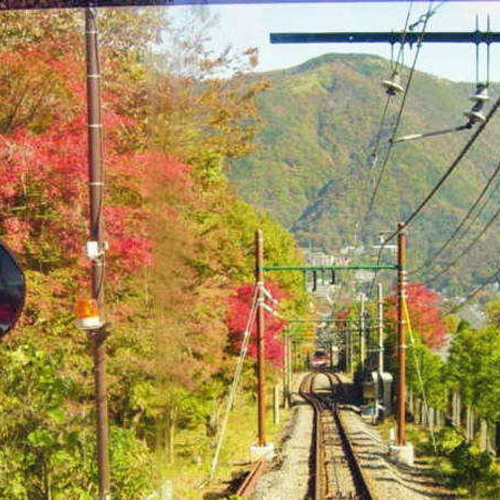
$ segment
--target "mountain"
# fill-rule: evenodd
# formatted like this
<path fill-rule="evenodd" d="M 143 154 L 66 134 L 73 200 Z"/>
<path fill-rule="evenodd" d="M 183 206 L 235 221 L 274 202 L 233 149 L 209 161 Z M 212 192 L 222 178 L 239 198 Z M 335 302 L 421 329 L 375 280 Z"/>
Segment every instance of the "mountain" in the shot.
<path fill-rule="evenodd" d="M 292 68 L 258 74 L 269 81 L 270 86 L 257 100 L 264 124 L 257 138 L 258 147 L 251 155 L 231 162 L 228 175 L 241 196 L 255 206 L 271 214 L 292 231 L 301 245 L 312 244 L 331 251 L 348 244 L 376 242 L 379 232 L 394 230 L 397 222 L 410 214 L 443 174 L 473 132 L 465 131 L 422 140 L 404 142 L 394 146 L 372 211 L 366 216 L 367 208 L 402 98 L 398 95 L 390 100 L 377 163 L 371 168 L 369 158 L 376 141 L 386 97 L 380 82 L 391 74 L 390 61 L 372 55 L 350 54 L 327 54 Z M 409 229 L 410 259 L 417 265 L 440 246 L 465 214 L 498 162 L 500 116 L 493 119 L 457 169 Z M 462 112 L 472 106 L 468 96 L 474 91 L 474 84 L 453 82 L 415 71 L 397 136 L 449 128 L 466 122 Z M 500 239 L 499 226 L 494 224 L 471 253 L 438 283 L 456 288 L 474 281 L 479 281 L 492 272 Z M 476 233 L 498 206 L 496 193 L 474 226 Z M 449 262 L 460 249 L 451 248 L 439 258 L 441 262 Z M 498 86 L 492 85 L 490 91 L 495 99 L 498 94 Z M 406 81 L 409 69 L 403 68 L 402 81 Z"/>

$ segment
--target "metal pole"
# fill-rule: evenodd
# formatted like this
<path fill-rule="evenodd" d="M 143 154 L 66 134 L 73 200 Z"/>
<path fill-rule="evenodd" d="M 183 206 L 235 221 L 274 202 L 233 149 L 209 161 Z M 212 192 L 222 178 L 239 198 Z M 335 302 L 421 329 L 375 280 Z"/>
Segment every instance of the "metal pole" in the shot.
<path fill-rule="evenodd" d="M 258 290 L 257 295 L 257 370 L 258 392 L 258 442 L 259 446 L 266 446 L 265 425 L 265 396 L 264 351 L 264 332 L 265 332 L 263 303 L 264 303 L 264 293 L 263 289 L 264 283 L 264 274 L 263 270 L 264 256 L 264 247 L 263 234 L 262 230 L 257 230 L 255 235 L 256 249 L 256 278 Z"/>
<path fill-rule="evenodd" d="M 292 354 L 292 341 L 290 337 L 288 337 L 288 359 L 287 382 L 288 392 L 287 396 L 288 406 L 290 406 L 292 401 L 291 397 L 292 391 L 292 371 L 293 367 Z"/>
<path fill-rule="evenodd" d="M 397 313 L 398 317 L 397 331 L 398 343 L 398 381 L 397 436 L 398 445 L 402 446 L 406 444 L 405 420 L 406 404 L 406 322 L 404 316 L 404 307 L 406 272 L 405 270 L 406 262 L 406 233 L 403 229 L 403 223 L 398 223 L 398 251 L 398 309 Z"/>
<path fill-rule="evenodd" d="M 104 286 L 103 224 L 101 215 L 103 202 L 104 178 L 102 155 L 102 132 L 100 90 L 100 75 L 95 10 L 88 7 L 85 11 L 85 30 L 87 77 L 88 146 L 89 191 L 90 203 L 90 240 L 98 243 L 98 247 L 101 251 L 101 255 L 92 261 L 92 297 L 97 300 L 103 318 L 104 315 Z M 110 476 L 108 442 L 108 417 L 105 372 L 105 347 L 104 342 L 107 334 L 105 328 L 90 331 L 94 368 L 95 397 L 97 413 L 97 449 L 99 488 L 99 499 L 106 500 L 110 498 Z"/>
<path fill-rule="evenodd" d="M 366 349 L 365 328 L 365 297 L 363 293 L 361 296 L 360 326 L 360 360 L 361 370 L 364 374 L 365 364 Z"/>
<path fill-rule="evenodd" d="M 288 395 L 289 391 L 288 380 L 288 364 L 289 360 L 288 349 L 288 333 L 285 331 L 283 341 L 283 349 L 284 347 L 283 356 L 283 408 L 288 408 Z"/>
<path fill-rule="evenodd" d="M 378 285 L 378 342 L 379 346 L 378 361 L 378 367 L 379 373 L 383 373 L 384 369 L 384 357 L 383 334 L 383 288 L 381 282 Z"/>
<path fill-rule="evenodd" d="M 329 345 L 330 349 L 330 371 L 333 371 L 333 343 L 331 340 Z"/>
<path fill-rule="evenodd" d="M 354 347 L 353 332 L 350 328 L 348 331 L 349 343 L 349 372 L 351 376 L 353 376 L 354 368 Z"/>

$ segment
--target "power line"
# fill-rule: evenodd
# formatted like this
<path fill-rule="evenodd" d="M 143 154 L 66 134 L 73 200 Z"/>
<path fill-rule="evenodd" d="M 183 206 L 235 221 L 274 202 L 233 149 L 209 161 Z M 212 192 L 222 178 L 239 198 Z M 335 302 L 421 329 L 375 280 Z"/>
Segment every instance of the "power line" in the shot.
<path fill-rule="evenodd" d="M 464 255 L 468 253 L 477 242 L 485 233 L 497 218 L 500 214 L 500 206 L 494 214 L 483 228 L 469 244 L 452 262 L 447 264 L 442 270 L 432 277 L 426 280 L 425 283 L 427 284 L 430 282 L 434 281 L 450 270 Z"/>
<path fill-rule="evenodd" d="M 485 282 L 474 290 L 467 296 L 465 300 L 447 312 L 446 312 L 444 316 L 450 315 L 454 313 L 462 308 L 466 305 L 481 291 L 487 286 L 499 278 L 500 272 L 500 268 L 497 268 L 494 273 L 487 278 Z"/>
<path fill-rule="evenodd" d="M 498 190 L 500 187 L 500 179 L 494 187 L 490 192 L 480 208 L 474 216 L 469 222 L 463 233 L 458 237 L 457 244 L 462 240 L 465 235 L 470 229 L 481 215 L 486 207 L 489 203 L 493 196 Z"/>
<path fill-rule="evenodd" d="M 493 181 L 500 171 L 500 162 L 493 173 L 488 180 L 483 189 L 459 224 L 450 236 L 440 248 L 422 264 L 415 269 L 409 271 L 408 275 L 415 274 L 428 267 L 448 246 L 457 235 L 470 217 L 487 192 Z M 461 235 L 466 233 L 468 229 Z M 494 190 L 490 192 L 495 192 L 495 188 Z"/>

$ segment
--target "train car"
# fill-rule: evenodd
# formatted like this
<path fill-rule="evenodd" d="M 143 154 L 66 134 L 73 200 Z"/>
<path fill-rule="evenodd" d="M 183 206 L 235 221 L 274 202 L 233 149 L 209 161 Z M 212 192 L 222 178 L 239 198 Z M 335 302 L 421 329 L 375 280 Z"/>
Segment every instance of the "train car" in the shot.
<path fill-rule="evenodd" d="M 311 369 L 316 370 L 321 370 L 329 368 L 329 359 L 327 353 L 324 349 L 316 349 L 313 354 L 310 365 L 311 365 Z"/>

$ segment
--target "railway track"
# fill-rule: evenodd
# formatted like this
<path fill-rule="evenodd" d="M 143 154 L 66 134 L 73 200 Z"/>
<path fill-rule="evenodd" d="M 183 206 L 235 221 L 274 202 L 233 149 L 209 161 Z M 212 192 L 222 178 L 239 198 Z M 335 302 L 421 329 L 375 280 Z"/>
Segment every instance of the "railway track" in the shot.
<path fill-rule="evenodd" d="M 366 500 L 377 500 L 370 486 L 369 481 L 362 469 L 344 426 L 342 416 L 342 411 L 337 408 L 340 392 L 344 390 L 342 382 L 336 375 L 329 373 L 310 373 L 304 377 L 298 392 L 314 408 L 313 451 L 313 500 L 355 499 Z M 327 390 L 315 390 L 314 383 L 317 376 L 327 376 L 330 386 Z"/>

